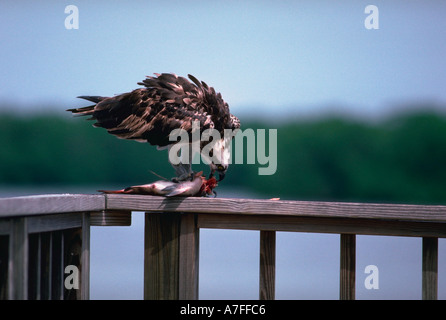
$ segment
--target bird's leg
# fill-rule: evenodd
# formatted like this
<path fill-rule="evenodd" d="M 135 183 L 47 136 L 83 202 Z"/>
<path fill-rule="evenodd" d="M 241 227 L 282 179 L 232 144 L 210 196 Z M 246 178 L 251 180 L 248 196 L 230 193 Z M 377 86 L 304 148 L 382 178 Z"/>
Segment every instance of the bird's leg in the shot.
<path fill-rule="evenodd" d="M 191 169 L 191 165 L 189 164 L 183 164 L 181 163 L 177 165 L 172 165 L 175 170 L 176 177 L 172 178 L 173 183 L 174 182 L 177 182 L 189 180 L 193 180 L 194 174 L 194 173 Z"/>
<path fill-rule="evenodd" d="M 189 149 L 186 155 L 181 152 L 180 156 L 179 154 L 180 159 L 180 163 L 176 164 L 172 164 L 172 165 L 175 170 L 176 175 L 177 176 L 172 179 L 173 182 L 177 182 L 190 180 L 191 181 L 195 178 L 195 174 L 192 170 L 193 151 L 192 145 L 187 146 Z M 170 148 L 169 151 L 170 153 Z"/>
<path fill-rule="evenodd" d="M 210 166 L 210 173 L 208 179 L 210 179 L 214 176 L 216 169 L 214 166 Z"/>

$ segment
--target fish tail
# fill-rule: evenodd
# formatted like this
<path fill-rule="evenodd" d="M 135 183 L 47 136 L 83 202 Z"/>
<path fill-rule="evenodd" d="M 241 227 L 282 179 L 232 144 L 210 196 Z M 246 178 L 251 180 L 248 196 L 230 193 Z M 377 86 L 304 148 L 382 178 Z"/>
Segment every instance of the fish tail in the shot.
<path fill-rule="evenodd" d="M 105 194 L 121 194 L 126 193 L 125 190 L 97 190 L 97 191 L 102 193 Z"/>

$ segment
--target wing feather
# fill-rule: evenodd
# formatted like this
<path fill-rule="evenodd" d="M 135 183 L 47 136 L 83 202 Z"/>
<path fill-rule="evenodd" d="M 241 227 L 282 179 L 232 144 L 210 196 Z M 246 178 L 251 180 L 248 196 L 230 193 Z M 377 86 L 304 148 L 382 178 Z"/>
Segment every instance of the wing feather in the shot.
<path fill-rule="evenodd" d="M 183 77 L 168 73 L 163 73 L 148 77 L 138 84 L 145 87 L 112 97 L 86 96 L 79 97 L 96 103 L 96 105 L 77 109 L 69 109 L 69 111 L 81 115 L 88 115 L 97 122 L 93 126 L 105 128 L 110 133 L 120 138 L 141 141 L 146 141 L 153 145 L 163 147 L 170 144 L 169 135 L 173 129 L 182 128 L 191 133 L 193 121 L 198 120 L 202 131 L 211 128 L 215 128 L 222 132 L 226 128 L 233 128 L 233 117 L 229 112 L 229 108 L 222 98 L 220 93 L 216 93 L 214 89 L 191 75 L 187 75 L 191 81 Z"/>

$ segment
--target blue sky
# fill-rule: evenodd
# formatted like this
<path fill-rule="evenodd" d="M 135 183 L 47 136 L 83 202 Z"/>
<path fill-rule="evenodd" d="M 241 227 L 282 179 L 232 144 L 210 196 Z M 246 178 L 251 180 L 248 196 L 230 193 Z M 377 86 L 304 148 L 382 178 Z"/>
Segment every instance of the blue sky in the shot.
<path fill-rule="evenodd" d="M 0 37 L 1 45 L 0 101 L 15 102 L 23 108 L 34 108 L 41 103 L 64 110 L 68 107 L 83 105 L 75 97 L 79 95 L 114 95 L 137 88 L 137 82 L 155 72 L 173 72 L 179 75 L 194 74 L 221 92 L 235 114 L 251 111 L 269 116 L 277 113 L 313 114 L 329 110 L 369 116 L 379 115 L 396 105 L 404 105 L 427 101 L 443 105 L 446 100 L 444 85 L 446 78 L 446 22 L 444 18 L 446 1 L 176 1 L 47 1 L 2 1 L 0 5 Z M 379 30 L 369 30 L 364 27 L 365 7 L 373 3 L 379 10 Z M 64 12 L 66 5 L 76 5 L 79 10 L 79 30 L 66 30 L 64 22 L 68 15 Z"/>

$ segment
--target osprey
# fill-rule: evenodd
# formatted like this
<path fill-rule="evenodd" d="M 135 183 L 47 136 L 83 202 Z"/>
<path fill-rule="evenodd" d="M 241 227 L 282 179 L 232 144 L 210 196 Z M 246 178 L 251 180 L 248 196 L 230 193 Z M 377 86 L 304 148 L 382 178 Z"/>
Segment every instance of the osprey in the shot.
<path fill-rule="evenodd" d="M 156 146 L 160 149 L 171 148 L 176 143 L 169 139 L 170 133 L 176 129 L 183 129 L 191 138 L 194 130 L 199 123 L 200 137 L 202 132 L 208 129 L 215 130 L 220 134 L 221 141 L 214 142 L 214 148 L 220 148 L 215 153 L 218 157 L 210 162 L 210 179 L 217 170 L 219 174 L 219 182 L 223 179 L 228 168 L 230 148 L 225 149 L 224 132 L 226 128 L 235 131 L 240 128 L 240 120 L 230 113 L 228 104 L 223 100 L 222 96 L 204 82 L 197 80 L 193 75 L 188 75 L 189 80 L 183 77 L 168 73 L 159 74 L 155 73 L 155 77 L 147 76 L 144 81 L 137 83 L 145 87 L 112 97 L 92 96 L 81 96 L 77 97 L 96 103 L 90 106 L 66 110 L 81 116 L 90 116 L 89 120 L 96 120 L 93 126 L 105 128 L 108 132 L 122 139 L 126 139 L 149 143 Z M 193 152 L 189 151 L 187 159 L 183 159 L 178 163 L 171 163 L 175 170 L 177 176 L 173 180 L 177 182 L 195 178 L 191 167 Z M 201 141 L 200 150 L 204 147 Z"/>

